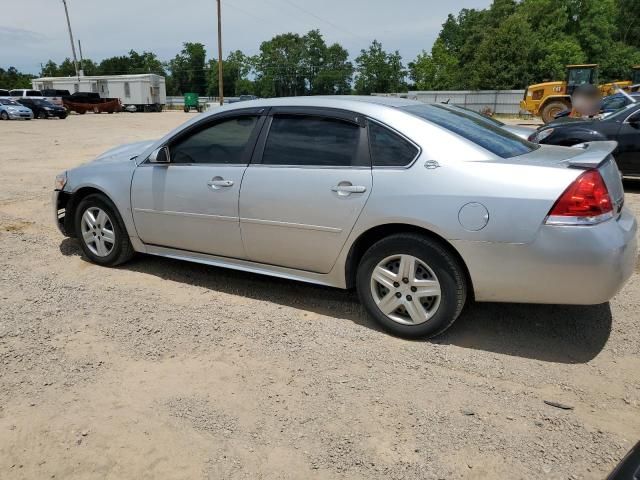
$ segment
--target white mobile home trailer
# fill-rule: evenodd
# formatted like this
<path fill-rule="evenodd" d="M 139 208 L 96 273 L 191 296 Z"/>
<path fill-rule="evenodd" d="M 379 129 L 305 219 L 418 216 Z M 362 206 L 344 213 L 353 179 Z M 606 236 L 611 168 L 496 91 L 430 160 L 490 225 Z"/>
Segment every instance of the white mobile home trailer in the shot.
<path fill-rule="evenodd" d="M 90 76 L 80 76 L 78 82 L 78 77 L 51 77 L 37 78 L 32 81 L 33 88 L 39 90 L 50 89 L 67 90 L 72 93 L 77 92 L 87 92 L 98 93 L 101 98 L 119 98 L 124 108 L 133 105 L 140 111 L 158 111 L 166 104 L 166 86 L 164 77 L 153 74 L 136 74 L 134 75 Z"/>

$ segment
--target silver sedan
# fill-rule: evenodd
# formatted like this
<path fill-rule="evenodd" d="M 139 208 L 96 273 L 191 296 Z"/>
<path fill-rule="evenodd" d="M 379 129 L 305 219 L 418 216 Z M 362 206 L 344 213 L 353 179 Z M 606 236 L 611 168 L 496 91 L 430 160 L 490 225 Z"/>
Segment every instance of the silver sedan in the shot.
<path fill-rule="evenodd" d="M 56 176 L 54 199 L 56 224 L 65 235 L 78 238 L 85 256 L 97 265 L 112 266 L 126 262 L 137 252 L 247 271 L 346 289 L 355 287 L 370 316 L 391 333 L 408 338 L 433 336 L 444 331 L 457 319 L 468 301 L 592 304 L 604 303 L 617 293 L 634 271 L 637 254 L 635 217 L 624 207 L 624 191 L 612 153 L 615 142 L 589 143 L 577 148 L 538 146 L 463 111 L 401 99 L 370 97 L 306 98 L 260 100 L 237 103 L 195 118 L 158 140 L 121 146 L 107 152 L 91 162 Z"/>

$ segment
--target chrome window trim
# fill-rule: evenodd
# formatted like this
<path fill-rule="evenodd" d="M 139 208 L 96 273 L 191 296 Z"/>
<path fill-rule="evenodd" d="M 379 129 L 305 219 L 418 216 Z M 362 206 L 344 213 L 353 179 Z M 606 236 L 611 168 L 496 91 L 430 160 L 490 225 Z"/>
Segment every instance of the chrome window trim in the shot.
<path fill-rule="evenodd" d="M 369 117 L 365 117 L 368 121 L 376 123 L 382 127 L 390 130 L 414 146 L 417 150 L 417 154 L 410 163 L 405 166 L 377 166 L 373 165 L 373 155 L 371 151 L 371 139 L 369 129 L 367 124 L 367 133 L 371 162 L 371 168 L 374 170 L 406 170 L 412 168 L 422 154 L 422 147 L 410 138 L 396 129 L 376 119 Z"/>

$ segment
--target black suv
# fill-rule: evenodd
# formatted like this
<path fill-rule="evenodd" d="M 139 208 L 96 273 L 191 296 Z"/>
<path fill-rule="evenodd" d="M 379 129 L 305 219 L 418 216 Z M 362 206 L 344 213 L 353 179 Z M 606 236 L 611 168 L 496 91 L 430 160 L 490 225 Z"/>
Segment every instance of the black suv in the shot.
<path fill-rule="evenodd" d="M 35 118 L 46 119 L 52 117 L 57 117 L 64 120 L 68 115 L 67 110 L 63 107 L 54 104 L 44 99 L 23 97 L 16 100 L 24 106 L 30 108 L 33 112 Z"/>

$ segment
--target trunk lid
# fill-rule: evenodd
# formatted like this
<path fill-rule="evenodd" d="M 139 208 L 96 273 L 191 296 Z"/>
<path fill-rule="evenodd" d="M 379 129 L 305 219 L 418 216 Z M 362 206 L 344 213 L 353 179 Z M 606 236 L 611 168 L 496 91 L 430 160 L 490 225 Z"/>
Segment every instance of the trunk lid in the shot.
<path fill-rule="evenodd" d="M 589 142 L 569 147 L 542 145 L 533 152 L 503 160 L 509 163 L 553 168 L 572 169 L 580 170 L 597 169 L 604 180 L 614 205 L 614 210 L 618 213 L 624 201 L 624 190 L 621 176 L 612 154 L 618 146 L 616 141 L 599 141 L 597 142 Z"/>

